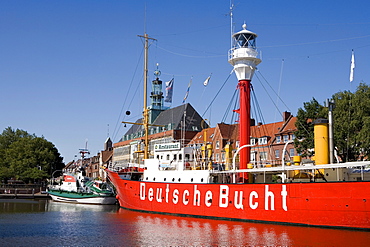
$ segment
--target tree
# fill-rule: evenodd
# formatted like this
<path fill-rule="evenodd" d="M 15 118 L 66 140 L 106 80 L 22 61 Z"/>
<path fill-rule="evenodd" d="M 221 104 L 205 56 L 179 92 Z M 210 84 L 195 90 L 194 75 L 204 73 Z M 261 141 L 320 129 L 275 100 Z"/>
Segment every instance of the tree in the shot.
<path fill-rule="evenodd" d="M 11 144 L 23 138 L 29 138 L 36 137 L 29 134 L 25 131 L 17 129 L 18 130 L 14 130 L 10 127 L 9 127 L 5 129 L 0 136 L 0 167 L 7 167 L 7 165 L 5 162 L 4 156 L 5 152 L 9 147 Z"/>
<path fill-rule="evenodd" d="M 31 135 L 24 131 L 18 129 L 15 131 L 9 127 L 4 130 L 2 135 L 0 135 L 0 150 L 2 162 L 0 164 L 0 176 L 2 179 L 11 178 L 20 179 L 26 182 L 31 182 L 43 179 L 51 176 L 52 172 L 56 170 L 60 170 L 65 166 L 62 162 L 62 158 L 54 145 L 43 137 L 38 137 L 34 135 Z"/>
<path fill-rule="evenodd" d="M 335 108 L 333 113 L 334 121 L 334 143 L 338 151 L 338 155 L 342 161 L 355 161 L 369 156 L 370 152 L 370 87 L 365 84 L 361 83 L 357 88 L 355 94 L 348 91 L 340 92 L 333 95 L 333 98 L 335 102 Z"/>
<path fill-rule="evenodd" d="M 354 161 L 369 157 L 370 153 L 370 88 L 368 85 L 361 83 L 354 94 L 348 91 L 339 92 L 333 95 L 332 99 L 335 103 L 335 108 L 333 112 L 333 119 L 334 144 L 341 161 Z M 297 127 L 295 145 L 297 152 L 304 156 L 311 156 L 315 153 L 311 151 L 314 147 L 313 121 L 319 118 L 328 118 L 328 109 L 321 105 L 314 99 L 309 102 L 304 103 L 304 109 L 298 108 L 296 127 Z"/>
<path fill-rule="evenodd" d="M 297 120 L 295 124 L 297 130 L 294 133 L 297 138 L 294 141 L 295 146 L 297 151 L 301 156 L 306 157 L 310 157 L 314 155 L 313 149 L 314 147 L 314 136 L 313 132 L 314 128 L 313 120 L 320 118 L 326 118 L 328 114 L 326 108 L 318 103 L 318 101 L 314 98 L 309 102 L 304 102 L 304 109 L 299 108 L 297 114 Z"/>

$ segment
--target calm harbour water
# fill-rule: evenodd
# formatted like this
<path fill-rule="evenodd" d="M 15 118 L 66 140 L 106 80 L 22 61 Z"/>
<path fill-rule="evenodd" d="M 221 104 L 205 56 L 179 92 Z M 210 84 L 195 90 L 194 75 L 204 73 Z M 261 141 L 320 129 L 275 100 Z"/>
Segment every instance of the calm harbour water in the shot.
<path fill-rule="evenodd" d="M 12 200 L 0 199 L 0 246 L 370 246 L 370 232 L 288 226 L 279 225 L 224 221 L 204 219 L 180 217 L 136 212 L 120 209 L 116 206 L 83 205 L 60 203 L 47 200 L 24 200 L 18 199 Z"/>

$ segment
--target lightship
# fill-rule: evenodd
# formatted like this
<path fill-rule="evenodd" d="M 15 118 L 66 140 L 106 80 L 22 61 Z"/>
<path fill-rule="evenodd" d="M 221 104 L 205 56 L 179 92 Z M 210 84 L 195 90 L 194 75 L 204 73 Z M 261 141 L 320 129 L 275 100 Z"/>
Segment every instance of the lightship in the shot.
<path fill-rule="evenodd" d="M 120 171 L 106 170 L 111 181 L 115 186 L 120 207 L 131 210 L 194 217 L 201 217 L 240 221 L 265 222 L 271 223 L 370 230 L 370 162 L 353 162 L 329 164 L 329 146 L 326 142 L 328 133 L 328 124 L 326 120 L 318 120 L 315 125 L 316 163 L 308 166 L 301 164 L 299 157 L 295 157 L 295 165 L 289 166 L 283 161 L 280 167 L 254 167 L 250 165 L 250 83 L 257 65 L 261 62 L 256 46 L 257 34 L 250 31 L 243 24 L 243 30 L 232 35 L 233 46 L 228 55 L 229 63 L 233 66 L 237 77 L 240 97 L 239 121 L 240 147 L 234 154 L 232 167 L 227 167 L 223 171 L 215 170 L 210 166 L 199 166 L 192 147 L 182 147 L 177 143 L 169 143 L 165 145 L 154 145 L 154 158 L 148 158 L 146 148 L 144 166 L 128 166 Z M 301 180 L 287 181 L 287 176 L 294 174 L 310 174 L 313 180 L 305 182 Z M 271 176 L 277 176 L 281 178 L 279 183 L 271 183 Z M 146 107 L 144 103 L 144 125 L 147 121 Z M 239 166 L 234 162 L 239 153 Z"/>

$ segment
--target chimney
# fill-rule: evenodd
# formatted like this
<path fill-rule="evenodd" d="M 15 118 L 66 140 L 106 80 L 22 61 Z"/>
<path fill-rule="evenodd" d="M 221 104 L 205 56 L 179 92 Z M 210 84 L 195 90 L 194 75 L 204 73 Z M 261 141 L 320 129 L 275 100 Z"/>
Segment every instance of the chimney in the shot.
<path fill-rule="evenodd" d="M 255 119 L 251 118 L 250 121 L 250 126 L 255 126 Z"/>
<path fill-rule="evenodd" d="M 286 122 L 289 118 L 291 115 L 291 113 L 286 111 L 284 112 L 283 113 L 283 121 Z"/>

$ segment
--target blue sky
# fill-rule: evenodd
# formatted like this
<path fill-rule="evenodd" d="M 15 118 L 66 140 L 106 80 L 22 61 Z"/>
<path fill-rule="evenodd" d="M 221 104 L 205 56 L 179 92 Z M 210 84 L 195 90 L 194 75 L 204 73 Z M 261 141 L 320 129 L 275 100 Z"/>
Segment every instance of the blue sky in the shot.
<path fill-rule="evenodd" d="M 227 53 L 230 48 L 230 20 L 229 14 L 230 0 L 204 1 L 195 0 L 181 1 L 130 1 L 108 0 L 20 1 L 0 1 L 0 80 L 1 86 L 0 109 L 0 130 L 10 127 L 22 129 L 45 138 L 55 144 L 66 162 L 72 160 L 80 148 L 84 148 L 87 139 L 90 152 L 94 155 L 102 149 L 108 134 L 116 143 L 126 130 L 120 121 L 135 121 L 142 112 L 143 41 L 136 35 L 143 35 L 145 29 L 149 36 L 158 41 L 151 43 L 149 54 L 149 81 L 155 79 L 153 75 L 157 62 L 162 73 L 161 78 L 164 82 L 175 77 L 173 107 L 181 104 L 191 77 L 193 82 L 187 102 L 189 102 L 214 125 L 222 120 L 237 85 L 235 74 L 231 75 L 221 92 L 207 112 L 206 109 L 230 74 L 232 67 L 227 61 Z M 360 82 L 370 84 L 369 64 L 370 48 L 370 1 L 239 1 L 235 0 L 234 21 L 237 32 L 245 21 L 249 29 L 258 34 L 257 45 L 262 55 L 262 61 L 252 82 L 266 123 L 280 121 L 281 112 L 290 111 L 295 115 L 299 107 L 314 97 L 321 103 L 338 91 L 355 90 Z M 352 48 L 355 52 L 356 64 L 354 82 L 348 83 Z M 202 83 L 211 73 L 212 77 L 206 89 Z M 270 86 L 285 102 L 277 102 L 277 96 L 271 92 Z M 133 113 L 129 117 L 124 114 L 128 109 Z"/>

